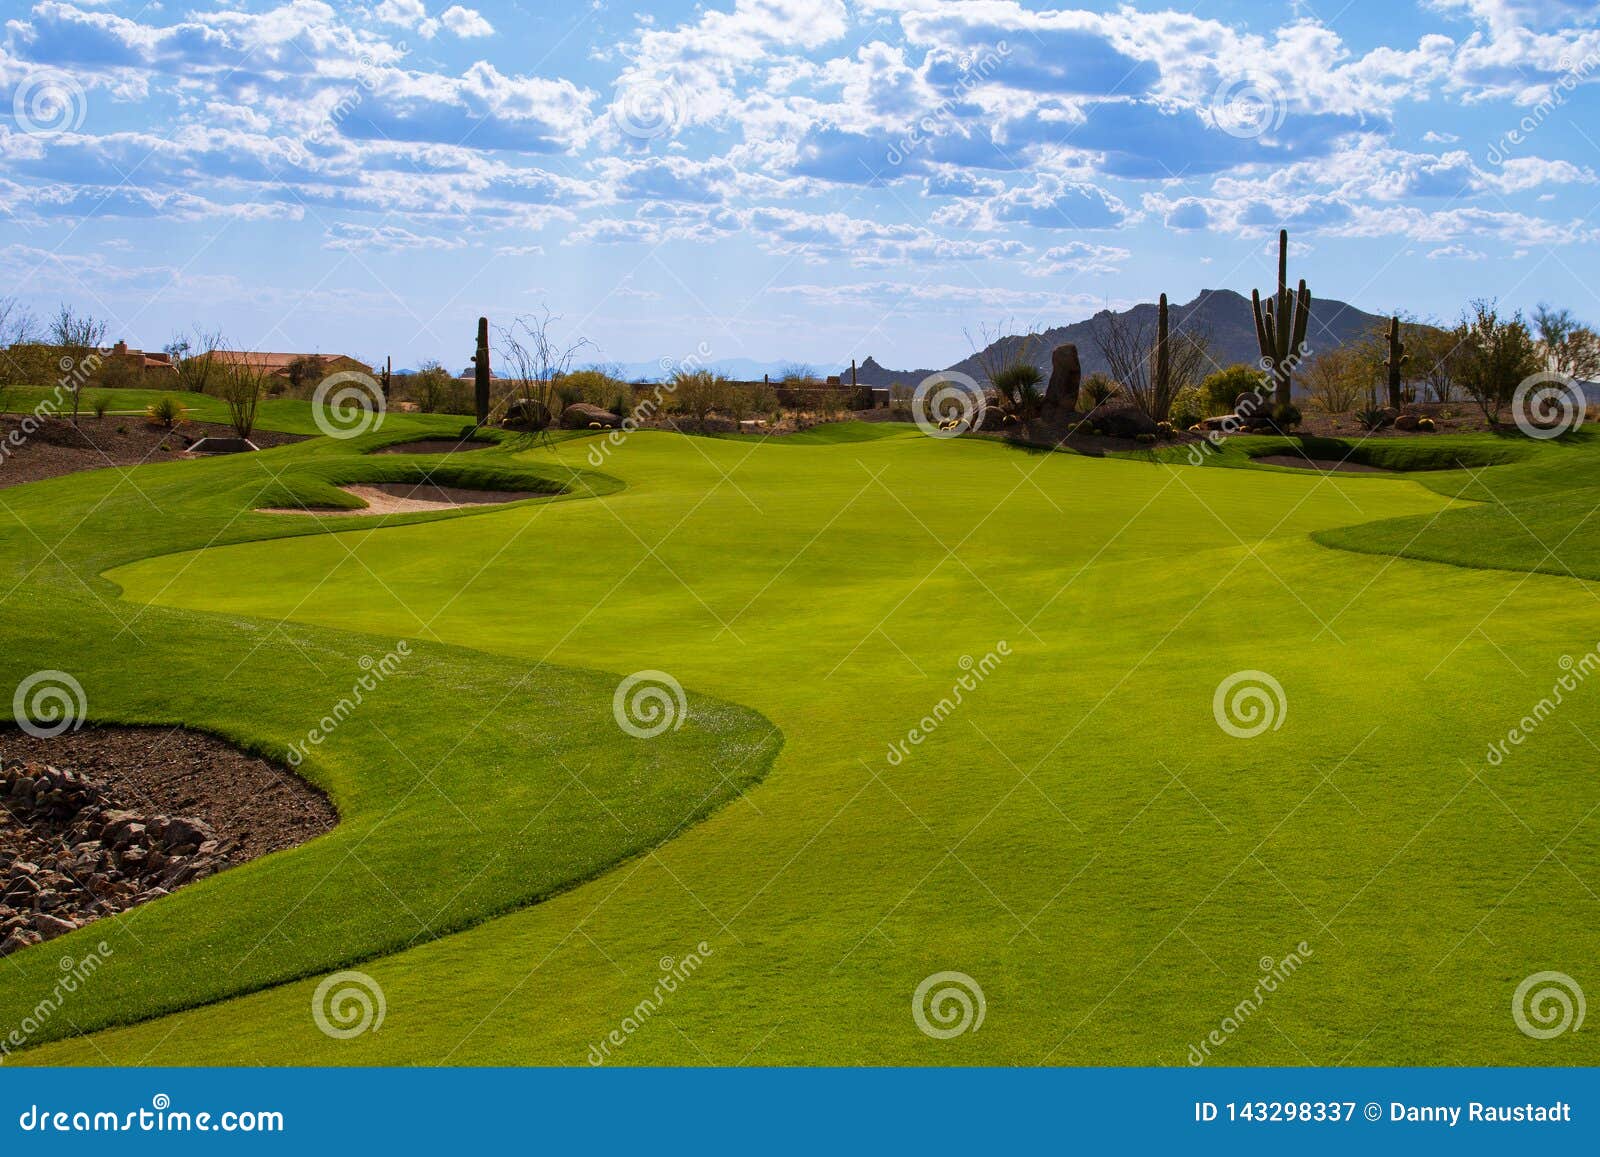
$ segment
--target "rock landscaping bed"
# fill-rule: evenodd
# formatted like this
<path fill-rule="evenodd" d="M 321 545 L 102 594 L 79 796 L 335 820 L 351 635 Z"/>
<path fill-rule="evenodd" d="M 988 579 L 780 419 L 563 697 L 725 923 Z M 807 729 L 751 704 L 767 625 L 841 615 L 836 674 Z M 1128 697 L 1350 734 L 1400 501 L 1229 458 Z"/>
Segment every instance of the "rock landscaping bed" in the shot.
<path fill-rule="evenodd" d="M 291 773 L 206 735 L 171 729 L 100 728 L 42 740 L 19 731 L 0 732 L 0 956 L 60 936 L 94 920 L 164 896 L 182 886 L 267 853 L 297 845 L 333 828 L 337 814 L 323 795 Z"/>
<path fill-rule="evenodd" d="M 110 415 L 100 418 L 84 414 L 76 428 L 66 419 L 28 420 L 28 428 L 15 416 L 0 417 L 0 489 L 76 472 L 113 466 L 129 466 L 171 459 L 185 453 L 190 445 L 206 437 L 233 438 L 232 428 L 218 423 L 186 422 L 171 430 L 149 424 L 142 416 Z M 256 430 L 251 440 L 262 448 L 304 440 L 298 435 Z"/>

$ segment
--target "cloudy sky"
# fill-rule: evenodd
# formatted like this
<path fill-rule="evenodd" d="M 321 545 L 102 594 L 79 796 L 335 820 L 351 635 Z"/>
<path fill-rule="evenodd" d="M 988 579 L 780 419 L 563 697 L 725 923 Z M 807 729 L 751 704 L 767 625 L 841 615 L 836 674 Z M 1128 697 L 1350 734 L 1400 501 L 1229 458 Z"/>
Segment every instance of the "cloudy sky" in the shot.
<path fill-rule="evenodd" d="M 969 353 L 965 329 L 1074 321 L 1105 305 L 1269 283 L 1276 229 L 1291 229 L 1294 269 L 1316 292 L 1373 310 L 1451 316 L 1473 295 L 1525 307 L 1547 299 L 1600 322 L 1600 10 L 1586 0 L 1337 0 L 1057 7 L 1011 0 L 707 0 L 703 3 L 392 0 L 0 0 L 0 294 L 18 292 L 42 313 L 63 299 L 110 319 L 113 334 L 154 349 L 196 322 L 223 328 L 236 345 L 466 364 L 475 320 L 549 307 L 611 361 L 642 361 L 693 354 L 835 364 L 871 354 L 892 367 L 943 365 Z"/>

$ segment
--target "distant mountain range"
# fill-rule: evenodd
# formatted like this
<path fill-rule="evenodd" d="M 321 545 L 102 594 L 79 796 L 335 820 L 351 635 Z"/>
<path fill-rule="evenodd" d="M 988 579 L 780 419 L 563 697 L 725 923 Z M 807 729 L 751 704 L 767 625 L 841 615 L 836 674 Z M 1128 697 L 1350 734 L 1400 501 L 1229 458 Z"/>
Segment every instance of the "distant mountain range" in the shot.
<path fill-rule="evenodd" d="M 1203 290 L 1191 302 L 1169 306 L 1169 323 L 1173 332 L 1197 332 L 1207 335 L 1210 359 L 1218 369 L 1238 363 L 1255 364 L 1260 360 L 1250 299 L 1232 290 Z M 1119 313 L 1105 310 L 1084 321 L 1047 330 L 1032 337 L 1029 358 L 1049 377 L 1052 350 L 1060 344 L 1076 344 L 1084 375 L 1109 371 L 1095 338 L 1114 316 L 1155 329 L 1158 305 L 1146 302 Z M 1339 301 L 1313 299 L 1307 344 L 1310 354 L 1362 340 L 1387 320 Z M 885 386 L 893 384 L 914 385 L 935 370 L 889 370 L 869 357 L 858 369 L 858 380 L 862 385 Z M 983 383 L 983 363 L 989 355 L 1023 340 L 1018 337 L 1007 337 L 945 369 L 964 373 Z"/>
<path fill-rule="evenodd" d="M 1255 365 L 1260 359 L 1249 298 L 1229 289 L 1203 290 L 1189 303 L 1171 305 L 1169 322 L 1174 332 L 1203 332 L 1208 338 L 1210 360 L 1218 369 L 1239 363 Z M 1154 330 L 1158 306 L 1145 302 L 1118 313 L 1106 309 L 1086 320 L 1040 332 L 1031 337 L 1030 358 L 1048 377 L 1053 348 L 1068 342 L 1077 346 L 1084 375 L 1109 371 L 1095 338 L 1113 315 Z M 1365 338 L 1388 320 L 1340 301 L 1314 298 L 1307 343 L 1311 355 Z M 869 356 L 857 365 L 856 380 L 862 386 L 886 387 L 895 384 L 913 386 L 937 370 L 954 370 L 984 382 L 983 362 L 997 347 L 1023 340 L 1012 336 L 962 360 L 945 367 L 899 370 L 885 367 Z M 699 366 L 741 381 L 758 381 L 767 374 L 776 382 L 793 362 L 740 357 L 718 359 Z M 659 381 L 670 374 L 670 358 L 652 362 L 623 363 L 621 375 L 632 381 Z M 849 363 L 834 367 L 815 367 L 818 374 L 838 374 L 842 381 L 849 382 Z"/>

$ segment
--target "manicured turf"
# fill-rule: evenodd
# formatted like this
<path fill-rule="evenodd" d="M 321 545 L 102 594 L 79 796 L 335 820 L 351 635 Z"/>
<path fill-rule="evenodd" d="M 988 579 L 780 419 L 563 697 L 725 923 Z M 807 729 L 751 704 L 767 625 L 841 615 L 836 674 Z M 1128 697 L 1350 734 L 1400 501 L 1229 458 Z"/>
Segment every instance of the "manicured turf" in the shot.
<path fill-rule="evenodd" d="M 706 945 L 705 964 L 612 1052 L 621 1063 L 1181 1063 L 1252 992 L 1263 967 L 1306 944 L 1305 964 L 1214 1052 L 1216 1063 L 1593 1063 L 1591 1033 L 1532 1041 L 1511 1020 L 1512 991 L 1534 971 L 1587 975 L 1599 953 L 1600 782 L 1592 774 L 1600 732 L 1600 686 L 1582 688 L 1511 759 L 1490 767 L 1484 755 L 1597 637 L 1593 590 L 1573 578 L 1480 568 L 1536 564 L 1498 550 L 1450 494 L 1504 483 L 1523 502 L 1597 464 L 1589 443 L 1527 448 L 1523 461 L 1474 474 L 1333 477 L 1023 453 L 987 440 L 934 441 L 903 428 L 844 428 L 806 443 L 636 433 L 593 474 L 589 438 L 482 453 L 499 477 L 526 469 L 581 498 L 282 541 L 283 522 L 252 515 L 227 523 L 271 468 L 301 495 L 373 466 L 324 441 L 226 463 L 173 463 L 133 474 L 163 512 L 121 490 L 61 547 L 55 544 L 112 485 L 89 476 L 0 493 L 8 575 L 6 677 L 50 665 L 79 673 L 98 718 L 185 720 L 273 750 L 314 724 L 362 655 L 401 637 L 431 641 L 308 765 L 347 816 L 335 836 L 179 893 L 124 920 L 17 956 L 0 1023 L 32 1004 L 58 957 L 114 932 L 118 977 L 74 1002 L 71 1021 L 85 1028 L 305 975 L 306 979 L 24 1054 L 37 1062 L 579 1063 L 652 992 L 664 963 Z M 616 680 L 643 667 L 668 671 L 690 690 L 690 726 L 654 741 L 622 737 L 609 717 Z M 381 1032 L 330 1040 L 309 1016 L 316 971 L 360 962 L 388 999 Z M 909 1005 L 920 980 L 944 969 L 970 974 L 988 1001 L 981 1031 L 939 1041 L 917 1030 Z M 1282 726 L 1249 740 L 1226 735 L 1212 715 L 1218 682 L 1243 669 L 1270 672 L 1287 696 Z M 1002 639 L 1011 653 L 904 759 L 886 755 Z M 1440 529 L 1470 567 L 1395 557 L 1394 519 Z M 552 898 L 438 940 L 435 936 L 579 880 L 675 831 L 669 842 Z M 572 786 L 528 832 L 514 834 L 568 779 L 551 745 L 605 803 Z M 710 791 L 702 812 L 740 788 L 742 799 L 679 831 L 675 811 Z M 1577 496 L 1564 516 L 1592 544 Z M 496 695 L 531 670 L 513 701 Z"/>

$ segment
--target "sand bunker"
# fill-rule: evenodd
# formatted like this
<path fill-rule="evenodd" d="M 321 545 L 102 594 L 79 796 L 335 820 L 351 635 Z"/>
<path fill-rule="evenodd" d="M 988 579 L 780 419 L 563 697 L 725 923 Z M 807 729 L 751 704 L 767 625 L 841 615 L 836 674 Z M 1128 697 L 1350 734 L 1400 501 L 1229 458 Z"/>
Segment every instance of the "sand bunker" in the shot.
<path fill-rule="evenodd" d="M 367 507 L 356 509 L 341 509 L 313 506 L 301 508 L 264 508 L 259 512 L 274 514 L 313 514 L 321 516 L 365 516 L 455 509 L 472 506 L 502 504 L 540 496 L 537 492 L 476 490 L 421 483 L 379 483 L 375 484 L 352 484 L 339 488 L 365 501 Z"/>

